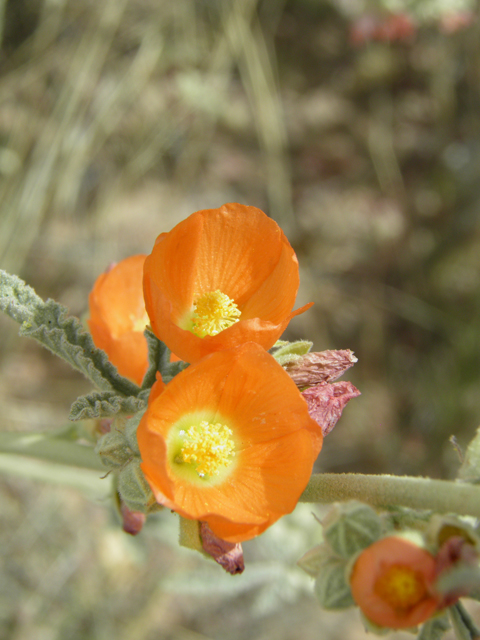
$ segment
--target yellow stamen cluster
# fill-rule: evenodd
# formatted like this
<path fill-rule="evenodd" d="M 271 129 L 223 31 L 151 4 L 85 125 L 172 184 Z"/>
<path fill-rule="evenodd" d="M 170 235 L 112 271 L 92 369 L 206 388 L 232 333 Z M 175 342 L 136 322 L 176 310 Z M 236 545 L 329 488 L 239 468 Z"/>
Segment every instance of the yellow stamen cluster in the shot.
<path fill-rule="evenodd" d="M 426 596 L 426 590 L 424 582 L 421 577 L 415 570 L 410 567 L 399 565 L 393 565 L 384 573 L 379 578 L 375 584 L 375 591 L 379 595 L 396 610 L 403 612 L 408 610 L 419 603 Z"/>
<path fill-rule="evenodd" d="M 219 475 L 220 471 L 230 465 L 235 454 L 235 444 L 231 437 L 233 432 L 230 428 L 219 423 L 213 424 L 202 420 L 198 426 L 191 426 L 187 431 L 183 430 L 178 434 L 183 438 L 183 445 L 180 451 L 179 462 L 194 463 L 196 472 L 201 478 Z"/>
<path fill-rule="evenodd" d="M 195 300 L 192 318 L 192 331 L 198 336 L 202 338 L 206 336 L 213 336 L 228 328 L 239 320 L 241 313 L 234 301 L 219 290 L 204 293 Z"/>

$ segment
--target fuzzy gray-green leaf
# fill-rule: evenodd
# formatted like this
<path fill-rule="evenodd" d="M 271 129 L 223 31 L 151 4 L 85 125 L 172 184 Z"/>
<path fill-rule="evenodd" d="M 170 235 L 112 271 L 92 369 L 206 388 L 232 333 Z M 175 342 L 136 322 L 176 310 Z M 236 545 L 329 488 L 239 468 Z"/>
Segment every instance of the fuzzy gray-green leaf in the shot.
<path fill-rule="evenodd" d="M 39 297 L 31 287 L 25 284 L 25 282 L 16 276 L 0 270 L 0 309 L 20 324 L 31 320 L 35 310 L 44 304 L 43 300 Z"/>
<path fill-rule="evenodd" d="M 21 325 L 20 335 L 33 338 L 81 372 L 97 387 L 104 390 L 113 390 L 124 396 L 136 396 L 139 392 L 138 386 L 120 375 L 102 350 L 96 348 L 90 335 L 86 332 L 78 319 L 67 315 L 67 309 L 53 300 L 43 301 L 32 289 L 16 276 L 0 271 L 0 308 Z"/>
<path fill-rule="evenodd" d="M 119 395 L 112 391 L 104 391 L 102 392 L 93 392 L 87 395 L 79 397 L 72 405 L 69 419 L 73 421 L 96 418 L 110 417 L 119 413 L 129 414 L 133 414 L 145 408 L 145 402 L 138 398 L 133 396 L 125 397 Z"/>
<path fill-rule="evenodd" d="M 335 505 L 323 520 L 324 537 L 334 551 L 340 556 L 347 559 L 376 541 L 382 535 L 382 521 L 373 508 L 365 504 L 355 501 Z"/>
<path fill-rule="evenodd" d="M 329 546 L 324 543 L 322 543 L 309 550 L 297 561 L 297 565 L 305 571 L 309 575 L 313 577 L 317 577 L 322 569 L 322 566 L 332 558 L 332 551 Z"/>
<path fill-rule="evenodd" d="M 150 389 L 155 382 L 157 371 L 161 371 L 164 365 L 168 363 L 170 354 L 170 352 L 164 343 L 157 338 L 150 330 L 146 329 L 144 332 L 148 347 L 148 352 L 149 366 L 142 383 L 142 390 Z"/>
<path fill-rule="evenodd" d="M 141 397 L 145 397 L 145 390 L 149 393 L 150 389 L 155 382 L 157 371 L 161 373 L 162 379 L 165 384 L 169 382 L 181 371 L 189 365 L 182 361 L 170 362 L 170 358 L 171 352 L 166 345 L 155 336 L 148 328 L 144 333 L 148 347 L 149 367 L 144 378 L 141 389 Z"/>
<path fill-rule="evenodd" d="M 347 563 L 343 560 L 332 559 L 323 564 L 321 570 L 316 579 L 314 588 L 315 594 L 321 606 L 326 609 L 331 610 L 341 610 L 355 605 L 348 582 L 346 578 L 346 569 Z"/>

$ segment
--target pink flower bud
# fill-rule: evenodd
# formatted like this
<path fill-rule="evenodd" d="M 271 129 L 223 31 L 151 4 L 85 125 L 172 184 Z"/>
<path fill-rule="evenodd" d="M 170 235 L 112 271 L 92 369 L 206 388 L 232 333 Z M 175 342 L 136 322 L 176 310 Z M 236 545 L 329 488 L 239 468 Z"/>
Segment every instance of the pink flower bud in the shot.
<path fill-rule="evenodd" d="M 141 531 L 146 520 L 146 516 L 144 513 L 130 510 L 123 502 L 120 508 L 123 521 L 123 530 L 127 533 L 131 535 L 137 535 Z"/>
<path fill-rule="evenodd" d="M 320 352 L 314 352 L 306 354 L 296 361 L 286 364 L 284 368 L 299 388 L 309 387 L 322 383 L 331 382 L 339 377 L 357 362 L 357 360 L 352 351 L 348 350 L 328 350 Z"/>
<path fill-rule="evenodd" d="M 323 436 L 325 436 L 332 430 L 339 419 L 345 406 L 351 399 L 360 395 L 360 391 L 351 383 L 347 381 L 344 381 L 331 384 L 322 383 L 304 390 L 302 394 L 307 403 L 310 416 L 318 423 L 322 430 Z"/>
<path fill-rule="evenodd" d="M 244 571 L 244 560 L 242 547 L 240 543 L 233 543 L 226 541 L 215 535 L 206 522 L 201 522 L 200 532 L 202 541 L 203 550 L 209 555 L 229 573 L 233 575 Z"/>

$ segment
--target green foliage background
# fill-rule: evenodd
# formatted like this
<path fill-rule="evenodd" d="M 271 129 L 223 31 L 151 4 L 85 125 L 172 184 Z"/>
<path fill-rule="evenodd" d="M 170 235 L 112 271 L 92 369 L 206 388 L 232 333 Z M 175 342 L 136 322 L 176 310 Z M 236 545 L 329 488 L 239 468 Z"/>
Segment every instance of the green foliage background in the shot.
<path fill-rule="evenodd" d="M 351 348 L 360 361 L 347 375 L 361 391 L 325 444 L 316 470 L 379 472 L 454 477 L 459 463 L 450 435 L 464 447 L 480 422 L 480 279 L 479 173 L 480 163 L 480 27 L 474 2 L 356 2 L 313 0 L 0 0 L 0 268 L 19 274 L 43 296 L 57 299 L 80 317 L 86 312 L 88 293 L 97 275 L 112 261 L 151 250 L 155 237 L 194 211 L 232 201 L 259 206 L 281 224 L 298 254 L 302 281 L 298 305 L 314 300 L 313 309 L 293 322 L 286 337 L 312 339 L 315 349 Z M 240 577 L 222 576 L 217 568 L 176 546 L 175 517 L 158 513 L 139 537 L 131 539 L 121 532 L 107 498 L 85 482 L 84 493 L 34 481 L 42 472 L 0 455 L 0 534 L 2 573 L 0 584 L 0 637 L 15 639 L 224 639 L 363 638 L 358 615 L 323 613 L 313 599 L 310 580 L 294 567 L 295 560 L 318 540 L 319 529 L 305 505 L 255 542 L 246 544 L 247 571 Z M 74 398 L 91 390 L 87 381 L 32 342 L 18 338 L 15 322 L 0 316 L 0 405 L 3 431 L 47 431 L 62 428 Z M 389 9 L 411 11 L 417 30 L 405 41 L 352 43 L 352 29 L 365 16 L 378 19 Z M 465 26 L 454 32 L 451 11 L 460 8 L 467 12 Z"/>

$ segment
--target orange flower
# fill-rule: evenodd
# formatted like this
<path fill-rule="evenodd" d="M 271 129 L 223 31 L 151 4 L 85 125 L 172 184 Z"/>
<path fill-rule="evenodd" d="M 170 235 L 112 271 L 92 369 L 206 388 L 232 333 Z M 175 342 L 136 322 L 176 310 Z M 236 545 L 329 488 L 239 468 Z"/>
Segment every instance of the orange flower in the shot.
<path fill-rule="evenodd" d="M 428 551 L 406 540 L 391 535 L 376 542 L 361 552 L 353 567 L 350 582 L 353 598 L 366 616 L 376 625 L 397 629 L 414 627 L 430 618 L 436 611 L 440 603 L 440 598 L 433 590 L 433 584 L 436 578 L 435 559 Z"/>
<path fill-rule="evenodd" d="M 316 422 L 309 417 L 307 406 L 294 383 L 280 365 L 261 347 L 254 343 L 247 343 L 232 350 L 214 353 L 180 373 L 165 387 L 153 385 L 148 408 L 139 425 L 137 435 L 142 461 L 142 469 L 158 502 L 187 518 L 206 522 L 216 536 L 233 543 L 244 541 L 258 535 L 283 515 L 293 510 L 310 477 L 313 464 L 322 446 L 322 433 Z"/>
<path fill-rule="evenodd" d="M 294 251 L 278 225 L 258 209 L 238 204 L 227 204 L 218 209 L 199 211 L 177 225 L 172 231 L 160 235 L 145 263 L 144 278 L 145 302 L 153 332 L 175 353 L 186 362 L 195 362 L 210 353 L 231 348 L 252 340 L 268 350 L 275 343 L 293 317 L 311 306 L 307 305 L 292 313 L 299 282 L 298 264 Z"/>
<path fill-rule="evenodd" d="M 98 277 L 89 296 L 90 317 L 88 324 L 95 345 L 106 352 L 110 360 L 117 368 L 120 374 L 140 384 L 148 367 L 148 352 L 147 345 L 143 332 L 148 322 L 143 296 L 142 281 L 145 255 L 136 255 L 125 259 Z"/>

